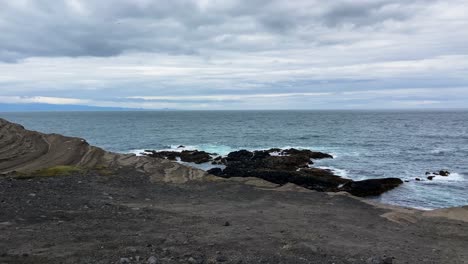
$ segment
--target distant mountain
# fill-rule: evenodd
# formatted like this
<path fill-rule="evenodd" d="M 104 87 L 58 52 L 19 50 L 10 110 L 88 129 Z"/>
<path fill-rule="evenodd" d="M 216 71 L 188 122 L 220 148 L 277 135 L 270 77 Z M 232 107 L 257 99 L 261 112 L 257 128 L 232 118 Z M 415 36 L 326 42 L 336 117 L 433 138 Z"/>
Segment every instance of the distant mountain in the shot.
<path fill-rule="evenodd" d="M 24 104 L 14 104 L 0 103 L 0 112 L 20 112 L 43 111 L 140 111 L 144 109 L 127 108 L 111 107 L 102 107 L 79 105 L 57 105 L 36 103 Z"/>

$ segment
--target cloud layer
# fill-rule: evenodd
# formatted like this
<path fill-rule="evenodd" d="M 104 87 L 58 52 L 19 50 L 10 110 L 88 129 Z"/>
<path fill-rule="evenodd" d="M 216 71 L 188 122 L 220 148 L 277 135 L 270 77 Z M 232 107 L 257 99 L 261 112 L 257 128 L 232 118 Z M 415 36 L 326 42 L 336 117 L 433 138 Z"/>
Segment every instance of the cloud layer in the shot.
<path fill-rule="evenodd" d="M 466 107 L 468 101 L 468 15 L 465 11 L 468 0 L 437 1 L 433 0 L 394 1 L 372 0 L 352 1 L 348 0 L 324 1 L 272 1 L 260 0 L 246 1 L 174 0 L 170 1 L 128 0 L 99 1 L 83 0 L 54 1 L 50 0 L 30 0 L 0 1 L 0 102 L 8 101 L 29 103 L 41 100 L 48 103 L 81 102 L 90 105 L 157 108 L 214 109 L 291 109 L 336 108 L 375 108 Z"/>

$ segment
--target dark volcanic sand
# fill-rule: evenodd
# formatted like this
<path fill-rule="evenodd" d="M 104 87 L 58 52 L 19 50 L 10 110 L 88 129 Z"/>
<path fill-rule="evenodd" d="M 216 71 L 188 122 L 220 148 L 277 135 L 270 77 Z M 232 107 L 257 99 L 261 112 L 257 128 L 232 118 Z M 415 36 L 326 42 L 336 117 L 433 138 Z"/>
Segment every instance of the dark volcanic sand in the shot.
<path fill-rule="evenodd" d="M 468 263 L 468 223 L 436 217 L 424 217 L 420 212 L 393 215 L 392 221 L 380 215 L 390 212 L 344 195 L 329 195 L 325 193 L 263 190 L 243 184 L 230 181 L 192 182 L 181 185 L 150 183 L 149 177 L 130 171 L 113 176 L 81 175 L 23 180 L 0 177 L 0 263 L 148 263 L 148 258 L 154 256 L 158 263 L 448 263 Z"/>

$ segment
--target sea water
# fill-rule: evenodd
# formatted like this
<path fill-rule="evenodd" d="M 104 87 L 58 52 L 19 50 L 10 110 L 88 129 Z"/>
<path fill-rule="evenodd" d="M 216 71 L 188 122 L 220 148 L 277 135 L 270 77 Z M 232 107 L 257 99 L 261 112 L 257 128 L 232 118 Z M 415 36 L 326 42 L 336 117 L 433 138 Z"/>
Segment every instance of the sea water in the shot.
<path fill-rule="evenodd" d="M 56 112 L 0 113 L 0 117 L 19 123 L 30 129 L 48 133 L 55 133 L 85 138 L 89 143 L 111 151 L 126 153 L 139 153 L 146 149 L 174 149 L 183 144 L 186 149 L 197 149 L 224 155 L 232 151 L 242 149 L 255 150 L 275 147 L 284 148 L 300 148 L 326 152 L 332 154 L 335 158 L 315 162 L 315 166 L 331 169 L 338 175 L 356 180 L 372 178 L 395 177 L 410 181 L 401 186 L 378 197 L 370 198 L 386 203 L 424 209 L 428 209 L 468 205 L 468 111 L 130 111 L 126 112 Z M 426 180 L 425 171 L 438 171 L 443 169 L 452 172 L 449 177 L 437 177 L 432 181 Z M 424 181 L 414 181 L 419 177 Z"/>

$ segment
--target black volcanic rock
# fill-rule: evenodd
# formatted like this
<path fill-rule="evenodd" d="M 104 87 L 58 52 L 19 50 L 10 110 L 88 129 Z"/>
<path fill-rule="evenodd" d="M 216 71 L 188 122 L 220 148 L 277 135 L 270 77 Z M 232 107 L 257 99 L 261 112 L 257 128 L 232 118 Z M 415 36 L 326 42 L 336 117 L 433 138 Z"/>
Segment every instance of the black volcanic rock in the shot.
<path fill-rule="evenodd" d="M 227 166 L 224 170 L 214 169 L 207 172 L 218 176 L 227 178 L 234 177 L 256 177 L 278 184 L 293 183 L 306 188 L 323 191 L 338 191 L 338 186 L 351 181 L 334 175 L 331 171 L 317 168 L 308 168 L 312 163 L 311 158 L 328 158 L 333 156 L 328 154 L 306 150 L 289 149 L 284 151 L 280 149 L 270 149 L 268 150 L 255 151 L 241 150 L 229 153 L 227 157 L 223 160 L 223 164 Z M 275 152 L 279 155 L 270 155 Z"/>
<path fill-rule="evenodd" d="M 331 192 L 345 191 L 357 196 L 366 196 L 377 195 L 394 188 L 403 183 L 400 179 L 395 178 L 379 179 L 373 179 L 361 181 L 355 181 L 334 175 L 332 171 L 326 169 L 316 168 L 311 168 L 314 159 L 334 158 L 330 154 L 292 148 L 284 150 L 274 148 L 267 150 L 262 150 L 254 151 L 242 150 L 231 152 L 225 157 L 219 156 L 213 159 L 213 154 L 202 151 L 194 150 L 185 150 L 181 152 L 163 151 L 159 152 L 153 151 L 146 153 L 145 155 L 173 160 L 180 158 L 180 161 L 196 163 L 198 164 L 208 162 L 217 165 L 225 165 L 225 169 L 215 168 L 206 171 L 210 174 L 220 177 L 228 178 L 235 177 L 256 177 L 277 184 L 283 185 L 288 183 L 292 183 L 308 189 Z"/>
<path fill-rule="evenodd" d="M 440 170 L 438 174 L 441 176 L 445 176 L 445 177 L 450 175 L 450 172 L 445 170 Z"/>
<path fill-rule="evenodd" d="M 304 149 L 305 150 L 300 150 L 292 148 L 291 149 L 287 149 L 282 151 L 281 154 L 295 156 L 300 156 L 307 157 L 310 159 L 316 159 L 333 158 L 333 156 L 329 154 L 320 152 L 314 152 L 310 150 Z"/>
<path fill-rule="evenodd" d="M 256 177 L 274 183 L 282 185 L 289 183 L 293 183 L 302 187 L 315 190 L 324 191 L 338 191 L 339 185 L 352 181 L 334 175 L 330 171 L 321 169 L 306 169 L 297 171 L 285 170 L 275 170 L 266 168 L 252 169 L 248 169 L 232 167 L 226 167 L 221 173 L 219 168 L 208 171 L 211 174 L 218 176 L 227 178 L 234 177 Z"/>
<path fill-rule="evenodd" d="M 395 188 L 404 183 L 400 178 L 383 178 L 381 179 L 371 179 L 359 181 L 351 181 L 343 185 L 343 186 L 339 189 L 350 193 L 353 195 L 362 197 L 369 196 L 374 196 L 379 195 L 385 192 Z"/>
<path fill-rule="evenodd" d="M 211 154 L 204 151 L 200 151 L 196 150 L 192 151 L 185 150 L 180 153 L 180 157 L 182 161 L 187 162 L 192 162 L 198 164 L 208 162 L 212 160 Z"/>
<path fill-rule="evenodd" d="M 307 150 L 288 149 L 283 151 L 279 149 L 271 149 L 269 150 L 252 152 L 247 150 L 241 150 L 229 153 L 223 163 L 227 166 L 233 166 L 252 169 L 256 168 L 258 169 L 262 168 L 276 170 L 296 170 L 299 168 L 305 168 L 314 163 L 310 159 L 328 158 L 332 158 L 332 156 L 328 154 L 319 152 L 314 152 Z M 280 155 L 270 155 L 274 152 L 278 152 Z"/>
<path fill-rule="evenodd" d="M 171 160 L 176 160 L 178 156 L 179 158 L 180 153 L 179 152 L 167 151 L 161 151 L 147 150 L 143 153 L 142 154 L 150 157 L 166 159 Z"/>
<path fill-rule="evenodd" d="M 211 154 L 204 151 L 193 150 L 185 150 L 181 152 L 173 151 L 157 151 L 151 150 L 153 151 L 147 151 L 143 154 L 147 156 L 171 160 L 177 160 L 179 157 L 181 161 L 186 162 L 190 162 L 198 164 L 207 162 L 212 161 L 212 159 Z"/>
<path fill-rule="evenodd" d="M 217 176 L 222 176 L 223 172 L 224 171 L 220 168 L 213 168 L 209 170 L 208 169 L 207 173 Z"/>
<path fill-rule="evenodd" d="M 230 152 L 226 158 L 227 161 L 248 161 L 252 159 L 253 157 L 253 153 L 249 151 L 245 150 L 240 150 L 238 151 Z"/>

